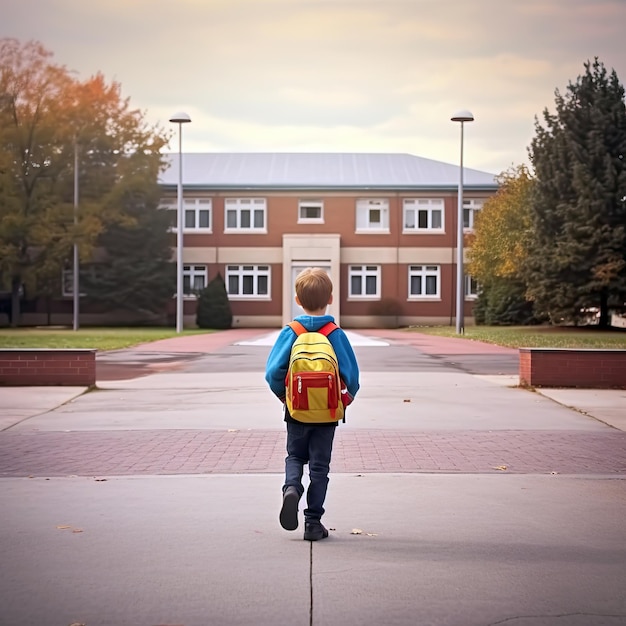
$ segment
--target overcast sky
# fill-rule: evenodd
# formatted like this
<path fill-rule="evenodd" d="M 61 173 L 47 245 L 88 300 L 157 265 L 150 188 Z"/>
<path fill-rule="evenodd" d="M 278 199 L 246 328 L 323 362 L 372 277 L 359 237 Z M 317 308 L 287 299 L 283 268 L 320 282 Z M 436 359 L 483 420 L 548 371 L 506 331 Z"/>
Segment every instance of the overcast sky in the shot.
<path fill-rule="evenodd" d="M 527 149 L 534 134 L 534 117 L 553 105 L 555 88 L 562 91 L 584 71 L 584 63 L 596 55 L 626 83 L 626 0 L 334 0 L 5 0 L 1 0 L 0 36 L 39 41 L 54 54 L 53 60 L 73 70 L 84 80 L 100 70 L 109 81 L 118 81 L 132 105 L 144 111 L 149 121 L 167 126 L 170 115 L 182 109 L 193 118 L 183 131 L 183 151 L 403 152 L 456 164 L 459 158 L 459 125 L 449 120 L 460 109 L 470 109 L 476 121 L 465 125 L 465 165 L 495 173 L 527 161 Z M 175 136 L 169 147 L 178 150 Z"/>

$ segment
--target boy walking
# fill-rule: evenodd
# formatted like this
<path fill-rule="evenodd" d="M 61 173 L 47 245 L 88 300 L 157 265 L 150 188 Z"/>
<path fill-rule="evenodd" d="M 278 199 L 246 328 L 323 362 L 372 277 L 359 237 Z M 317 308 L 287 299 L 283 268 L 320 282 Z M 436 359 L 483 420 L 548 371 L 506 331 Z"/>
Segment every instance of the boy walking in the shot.
<path fill-rule="evenodd" d="M 279 518 L 282 527 L 289 531 L 298 528 L 298 503 L 304 491 L 302 483 L 304 465 L 308 462 L 310 483 L 307 492 L 307 506 L 304 511 L 305 523 L 304 540 L 315 541 L 328 537 L 328 531 L 320 521 L 325 511 L 323 505 L 326 497 L 332 447 L 337 421 L 306 423 L 293 418 L 285 404 L 284 411 L 287 433 L 287 456 L 285 462 L 285 480 L 283 488 L 283 500 Z M 296 301 L 304 310 L 305 314 L 294 318 L 307 331 L 318 331 L 334 321 L 333 317 L 326 314 L 327 306 L 332 303 L 332 282 L 325 270 L 318 268 L 307 268 L 298 275 L 295 283 Z M 265 378 L 274 394 L 284 403 L 286 399 L 286 379 L 292 347 L 297 338 L 296 330 L 290 326 L 286 326 L 279 335 L 267 359 Z M 341 394 L 343 407 L 351 403 L 359 388 L 359 369 L 351 344 L 341 328 L 337 327 L 327 335 L 337 358 L 340 377 L 344 387 Z"/>

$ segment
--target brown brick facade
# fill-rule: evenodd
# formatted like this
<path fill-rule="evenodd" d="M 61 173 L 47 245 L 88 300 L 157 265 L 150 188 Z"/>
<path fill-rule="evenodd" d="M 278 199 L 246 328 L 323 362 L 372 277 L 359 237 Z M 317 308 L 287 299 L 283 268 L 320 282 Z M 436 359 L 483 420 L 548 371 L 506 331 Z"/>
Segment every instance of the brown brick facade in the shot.
<path fill-rule="evenodd" d="M 0 349 L 0 385 L 14 386 L 93 386 L 96 381 L 96 371 L 95 350 L 83 349 L 70 350 L 66 349 Z"/>
<path fill-rule="evenodd" d="M 626 388 L 626 350 L 596 349 L 564 349 L 520 348 L 519 374 L 521 386 L 548 387 L 573 387 L 607 389 L 612 388 Z"/>

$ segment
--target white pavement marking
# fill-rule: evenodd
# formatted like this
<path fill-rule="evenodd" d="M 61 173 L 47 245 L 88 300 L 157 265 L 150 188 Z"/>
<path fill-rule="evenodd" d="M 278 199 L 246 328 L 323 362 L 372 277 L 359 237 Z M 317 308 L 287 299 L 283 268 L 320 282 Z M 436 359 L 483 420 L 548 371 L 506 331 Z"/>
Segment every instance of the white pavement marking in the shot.
<path fill-rule="evenodd" d="M 389 346 L 389 343 L 381 340 L 365 336 L 349 331 L 344 331 L 348 338 L 352 346 L 375 347 Z M 276 331 L 257 338 L 253 340 L 246 340 L 238 342 L 234 345 L 257 346 L 273 346 L 280 332 L 281 331 Z"/>

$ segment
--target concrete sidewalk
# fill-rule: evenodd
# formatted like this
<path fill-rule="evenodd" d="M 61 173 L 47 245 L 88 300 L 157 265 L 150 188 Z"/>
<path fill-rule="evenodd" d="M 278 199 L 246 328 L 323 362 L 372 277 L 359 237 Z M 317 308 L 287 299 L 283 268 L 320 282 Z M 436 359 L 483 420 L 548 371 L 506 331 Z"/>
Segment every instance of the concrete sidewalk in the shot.
<path fill-rule="evenodd" d="M 555 476 L 351 475 L 332 475 L 327 504 L 330 538 L 314 544 L 302 541 L 301 528 L 289 534 L 278 526 L 280 475 L 229 475 L 95 479 L 0 479 L 3 507 L 0 541 L 2 552 L 0 623 L 13 626 L 42 625 L 130 626 L 281 625 L 321 626 L 402 625 L 483 626 L 507 623 L 528 626 L 617 626 L 626 623 L 625 481 Z"/>
<path fill-rule="evenodd" d="M 141 378 L 100 381 L 97 389 L 0 389 L 0 556 L 0 625 L 168 626 L 244 625 L 361 626 L 399 625 L 474 626 L 589 626 L 626 624 L 626 432 L 626 391 L 551 390 L 556 397 L 515 388 L 511 376 L 473 376 L 427 354 L 434 346 L 401 346 L 385 335 L 390 345 L 363 356 L 362 390 L 337 434 L 325 518 L 330 538 L 313 544 L 302 540 L 302 528 L 288 533 L 278 525 L 285 436 L 276 399 L 267 391 L 261 370 L 242 370 L 241 364 L 261 362 L 260 347 L 224 343 L 205 357 Z M 171 354 L 193 349 L 170 344 L 161 348 Z M 420 371 L 397 369 L 404 363 L 417 363 Z M 376 363 L 396 364 L 394 369 L 376 369 Z M 261 340 L 251 332 L 245 342 Z"/>
<path fill-rule="evenodd" d="M 0 431 L 6 430 L 22 422 L 41 416 L 43 424 L 50 424 L 55 416 L 43 417 L 70 404 L 89 390 L 81 387 L 0 387 Z M 565 389 L 537 388 L 534 393 L 581 414 L 622 431 L 626 431 L 626 390 Z M 220 375 L 213 374 L 209 380 L 204 376 L 189 374 L 155 374 L 144 378 L 125 381 L 97 381 L 97 387 L 102 390 L 128 390 L 130 394 L 143 390 L 146 410 L 154 417 L 154 408 L 163 408 L 163 400 L 154 393 L 168 389 L 170 383 L 163 381 L 174 380 L 177 389 L 203 389 L 218 388 L 227 393 L 228 382 L 233 376 L 229 374 Z M 470 402 L 477 402 L 489 411 L 494 405 L 481 401 L 481 391 L 489 387 L 492 394 L 502 396 L 504 404 L 513 396 L 510 391 L 518 385 L 518 376 L 468 376 L 460 373 L 457 378 L 465 382 L 466 392 L 476 397 L 469 398 Z M 397 373 L 390 376 L 391 382 L 386 381 L 384 373 L 365 374 L 367 380 L 358 399 L 364 410 L 371 414 L 373 423 L 387 401 L 379 394 L 399 379 Z M 444 378 L 436 375 L 429 377 L 422 374 L 419 379 L 423 385 L 421 392 L 428 395 L 430 401 L 445 402 L 445 397 L 439 397 L 449 383 L 459 386 L 450 376 Z M 267 394 L 261 373 L 244 373 L 252 379 L 252 383 L 244 386 L 250 394 L 258 394 L 254 402 L 260 402 L 262 406 L 276 408 L 272 403 L 273 398 Z M 412 392 L 416 387 L 408 376 L 408 380 L 397 385 L 396 395 L 410 397 L 411 393 L 406 394 L 407 386 Z M 534 392 L 519 389 L 516 397 L 526 396 Z M 107 425 L 91 421 L 91 427 L 107 429 Z M 271 411 L 270 419 L 275 423 L 275 411 Z M 509 392 L 496 392 L 496 388 L 509 389 Z M 107 417 L 106 424 L 111 425 L 111 421 Z M 255 419 L 254 423 L 257 427 L 260 423 Z M 243 403 L 237 405 L 245 407 Z"/>

